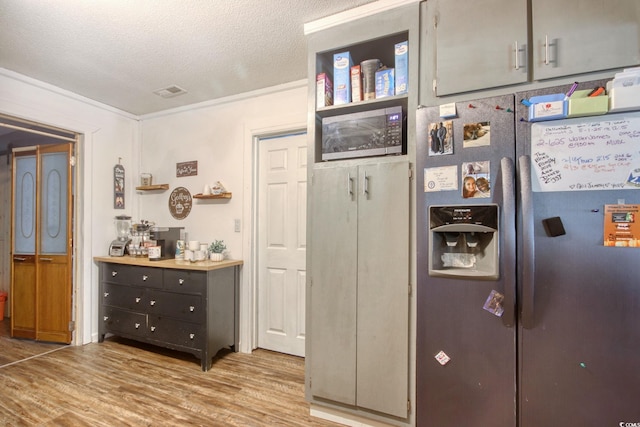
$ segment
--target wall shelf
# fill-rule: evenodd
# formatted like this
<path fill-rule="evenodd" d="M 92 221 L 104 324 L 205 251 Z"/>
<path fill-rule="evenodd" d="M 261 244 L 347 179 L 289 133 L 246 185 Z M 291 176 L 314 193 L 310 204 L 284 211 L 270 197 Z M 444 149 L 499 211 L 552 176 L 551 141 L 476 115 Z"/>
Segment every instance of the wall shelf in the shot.
<path fill-rule="evenodd" d="M 232 193 L 230 192 L 224 192 L 226 193 L 216 194 L 206 195 L 199 193 L 192 196 L 195 199 L 231 199 L 232 197 Z"/>
<path fill-rule="evenodd" d="M 136 190 L 141 191 L 165 190 L 166 190 L 170 187 L 169 186 L 168 184 L 157 184 L 155 185 L 150 185 L 140 186 L 136 187 Z"/>

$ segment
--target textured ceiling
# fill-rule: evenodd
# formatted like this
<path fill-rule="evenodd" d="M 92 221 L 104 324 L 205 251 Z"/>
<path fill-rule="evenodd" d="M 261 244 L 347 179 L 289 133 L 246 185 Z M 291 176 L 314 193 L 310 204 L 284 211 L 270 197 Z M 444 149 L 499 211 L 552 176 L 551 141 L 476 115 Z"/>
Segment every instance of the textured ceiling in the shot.
<path fill-rule="evenodd" d="M 375 1 L 373 0 L 61 0 L 0 0 L 0 67 L 50 84 L 136 115 L 142 115 L 300 80 L 307 78 L 304 24 Z M 173 85 L 186 89 L 187 93 L 173 98 L 161 98 L 152 92 Z"/>

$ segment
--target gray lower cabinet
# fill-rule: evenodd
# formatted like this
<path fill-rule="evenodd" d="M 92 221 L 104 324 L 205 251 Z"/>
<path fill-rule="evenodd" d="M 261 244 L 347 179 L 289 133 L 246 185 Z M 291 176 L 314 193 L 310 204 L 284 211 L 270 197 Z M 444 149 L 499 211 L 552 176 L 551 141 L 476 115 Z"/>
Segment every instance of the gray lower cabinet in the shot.
<path fill-rule="evenodd" d="M 403 160 L 348 166 L 315 166 L 311 190 L 313 213 L 310 217 L 311 237 L 311 257 L 308 304 L 310 328 L 306 358 L 309 372 L 310 391 L 314 399 L 327 400 L 403 418 L 407 417 L 409 363 L 409 161 Z"/>
<path fill-rule="evenodd" d="M 201 360 L 202 371 L 208 370 L 216 353 L 223 348 L 235 348 L 237 343 L 237 319 L 236 302 L 237 280 L 235 267 L 231 267 L 207 271 L 194 271 L 100 262 L 100 308 L 99 341 L 102 342 L 108 333 L 192 354 Z"/>

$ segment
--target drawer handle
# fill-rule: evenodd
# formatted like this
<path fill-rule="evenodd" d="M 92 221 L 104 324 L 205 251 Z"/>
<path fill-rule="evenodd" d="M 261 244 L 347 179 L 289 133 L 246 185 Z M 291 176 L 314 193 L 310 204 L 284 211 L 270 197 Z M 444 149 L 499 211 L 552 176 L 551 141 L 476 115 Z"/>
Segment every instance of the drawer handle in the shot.
<path fill-rule="evenodd" d="M 136 303 L 139 303 L 141 299 L 140 297 L 136 297 L 135 300 Z"/>
<path fill-rule="evenodd" d="M 189 306 L 190 312 L 194 312 L 195 308 L 194 306 L 190 306 L 190 308 Z"/>
<path fill-rule="evenodd" d="M 150 303 L 151 306 L 154 306 L 156 302 L 155 300 L 151 300 Z"/>
<path fill-rule="evenodd" d="M 112 277 L 113 277 L 117 276 L 118 272 L 116 271 L 112 271 Z"/>
<path fill-rule="evenodd" d="M 143 281 L 145 281 L 149 278 L 148 277 L 147 275 L 143 275 Z"/>
<path fill-rule="evenodd" d="M 138 329 L 139 329 L 140 325 L 140 323 L 135 323 L 135 328 Z"/>
<path fill-rule="evenodd" d="M 150 330 L 152 331 L 150 332 L 154 332 L 156 328 L 155 326 L 151 326 Z"/>
<path fill-rule="evenodd" d="M 104 292 L 104 296 L 105 298 L 109 296 L 109 292 Z"/>
<path fill-rule="evenodd" d="M 195 334 L 191 333 L 189 336 L 191 340 L 193 340 L 195 336 Z"/>
<path fill-rule="evenodd" d="M 109 320 L 109 316 L 104 316 L 103 319 L 103 321 L 105 321 Z"/>
<path fill-rule="evenodd" d="M 181 285 L 184 283 L 184 279 L 180 278 L 178 281 L 180 286 Z"/>

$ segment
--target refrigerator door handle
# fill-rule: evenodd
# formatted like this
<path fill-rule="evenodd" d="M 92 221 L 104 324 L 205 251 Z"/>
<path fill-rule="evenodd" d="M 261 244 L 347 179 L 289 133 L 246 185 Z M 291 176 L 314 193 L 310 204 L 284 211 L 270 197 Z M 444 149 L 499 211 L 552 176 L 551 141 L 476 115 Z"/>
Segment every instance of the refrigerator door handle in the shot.
<path fill-rule="evenodd" d="M 506 157 L 501 159 L 502 188 L 503 192 L 502 227 L 504 262 L 504 311 L 502 317 L 504 326 L 511 327 L 515 324 L 516 270 L 516 227 L 515 223 L 516 211 L 515 170 L 513 160 Z"/>
<path fill-rule="evenodd" d="M 527 329 L 534 328 L 534 300 L 535 288 L 534 265 L 535 261 L 534 248 L 534 233 L 533 198 L 531 175 L 531 162 L 529 156 L 521 156 L 519 159 L 519 174 L 521 189 L 522 221 L 522 275 L 521 318 L 522 326 Z"/>

